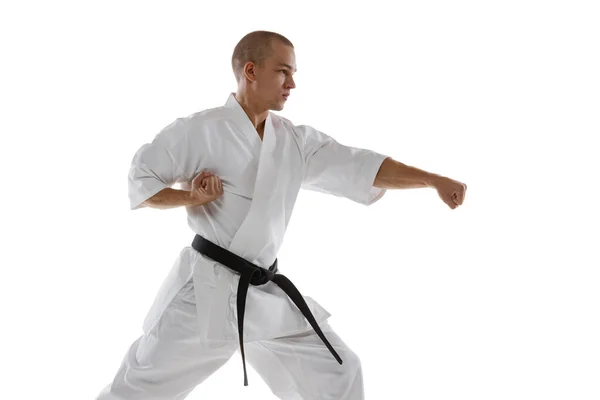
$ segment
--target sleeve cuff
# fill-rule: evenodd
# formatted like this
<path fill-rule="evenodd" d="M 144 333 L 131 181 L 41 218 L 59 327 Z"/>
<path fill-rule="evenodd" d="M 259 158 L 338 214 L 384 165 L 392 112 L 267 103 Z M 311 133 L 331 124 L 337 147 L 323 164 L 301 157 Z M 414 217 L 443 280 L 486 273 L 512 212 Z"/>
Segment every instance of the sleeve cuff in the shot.
<path fill-rule="evenodd" d="M 364 180 L 361 184 L 362 188 L 361 195 L 359 202 L 360 203 L 367 206 L 371 205 L 381 199 L 386 192 L 386 189 L 376 188 L 373 184 L 383 161 L 390 156 L 385 155 L 371 151 L 370 151 L 364 163 L 363 170 L 364 171 L 363 178 Z"/>
<path fill-rule="evenodd" d="M 157 193 L 164 189 L 170 187 L 166 185 L 158 182 L 150 188 L 140 188 L 134 192 L 130 189 L 129 197 L 130 201 L 130 210 L 135 210 L 147 207 L 143 203 Z"/>

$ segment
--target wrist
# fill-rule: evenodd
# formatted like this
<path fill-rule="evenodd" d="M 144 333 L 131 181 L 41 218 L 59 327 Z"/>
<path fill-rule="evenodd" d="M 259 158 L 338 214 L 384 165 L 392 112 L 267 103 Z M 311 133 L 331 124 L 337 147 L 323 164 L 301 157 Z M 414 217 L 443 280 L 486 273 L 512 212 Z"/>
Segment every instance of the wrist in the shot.
<path fill-rule="evenodd" d="M 203 202 L 196 196 L 194 191 L 189 191 L 188 200 L 188 206 L 196 206 L 203 205 Z"/>
<path fill-rule="evenodd" d="M 432 188 L 436 188 L 440 181 L 443 177 L 439 175 L 431 173 L 430 172 L 426 178 L 425 177 L 425 182 L 427 186 Z"/>

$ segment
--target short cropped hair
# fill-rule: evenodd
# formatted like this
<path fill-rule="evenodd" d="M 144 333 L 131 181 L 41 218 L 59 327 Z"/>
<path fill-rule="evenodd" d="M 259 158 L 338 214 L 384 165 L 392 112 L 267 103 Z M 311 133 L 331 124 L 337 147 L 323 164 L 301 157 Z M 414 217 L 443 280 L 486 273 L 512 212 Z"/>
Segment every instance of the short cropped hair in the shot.
<path fill-rule="evenodd" d="M 260 67 L 264 65 L 265 60 L 271 56 L 273 52 L 271 44 L 273 40 L 278 40 L 288 46 L 294 47 L 292 43 L 282 35 L 274 32 L 266 31 L 254 31 L 244 36 L 235 47 L 232 56 L 232 67 L 237 83 L 243 76 L 243 70 L 246 63 L 251 62 Z"/>

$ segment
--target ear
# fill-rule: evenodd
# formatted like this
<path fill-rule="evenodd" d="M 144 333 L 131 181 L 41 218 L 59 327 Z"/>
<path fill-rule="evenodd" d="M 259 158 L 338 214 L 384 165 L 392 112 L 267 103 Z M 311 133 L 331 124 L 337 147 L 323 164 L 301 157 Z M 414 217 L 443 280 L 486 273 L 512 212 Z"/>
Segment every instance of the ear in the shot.
<path fill-rule="evenodd" d="M 246 78 L 247 79 L 252 82 L 256 80 L 256 67 L 254 63 L 249 61 L 245 65 L 243 71 L 243 73 Z"/>

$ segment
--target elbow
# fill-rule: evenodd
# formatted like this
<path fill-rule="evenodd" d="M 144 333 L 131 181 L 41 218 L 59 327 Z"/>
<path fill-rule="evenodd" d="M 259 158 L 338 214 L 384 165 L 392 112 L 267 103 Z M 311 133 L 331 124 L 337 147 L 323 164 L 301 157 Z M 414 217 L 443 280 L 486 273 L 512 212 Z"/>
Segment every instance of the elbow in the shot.
<path fill-rule="evenodd" d="M 393 178 L 397 169 L 397 162 L 390 157 L 386 157 L 382 163 L 373 182 L 373 186 L 382 189 L 393 189 Z"/>

